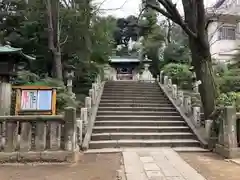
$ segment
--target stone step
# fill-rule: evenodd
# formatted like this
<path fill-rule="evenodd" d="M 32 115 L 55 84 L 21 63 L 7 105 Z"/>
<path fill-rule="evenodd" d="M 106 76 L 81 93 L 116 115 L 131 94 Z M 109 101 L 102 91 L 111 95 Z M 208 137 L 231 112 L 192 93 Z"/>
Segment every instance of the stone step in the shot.
<path fill-rule="evenodd" d="M 127 147 L 117 148 L 113 148 L 109 147 L 111 148 L 92 149 L 90 149 L 86 151 L 84 151 L 84 154 L 96 154 L 113 153 L 120 153 L 126 151 L 130 152 L 134 152 L 139 151 L 139 148 L 137 147 Z M 207 149 L 204 149 L 200 147 L 193 147 L 187 146 L 189 147 L 173 147 L 172 149 L 177 152 L 211 152 Z M 157 152 L 163 150 L 161 149 L 166 147 L 141 147 L 141 152 L 148 152 L 152 151 L 153 152 Z"/>
<path fill-rule="evenodd" d="M 118 91 L 114 90 L 116 91 L 103 91 L 103 95 L 124 95 L 122 94 L 127 95 L 133 95 L 137 96 L 145 94 L 143 95 L 150 95 L 157 96 L 155 95 L 165 96 L 165 94 L 161 91 L 158 90 L 154 91 Z"/>
<path fill-rule="evenodd" d="M 105 107 L 100 105 L 100 108 L 99 106 L 98 111 L 160 111 L 169 112 L 176 111 L 176 109 L 172 107 L 144 107 L 146 106 L 138 107 L 115 107 L 117 106 Z"/>
<path fill-rule="evenodd" d="M 137 107 L 142 108 L 140 107 L 147 108 L 161 108 L 165 107 L 168 108 L 172 108 L 173 106 L 170 102 L 162 103 L 143 103 L 129 102 L 131 103 L 127 102 L 115 103 L 110 102 L 110 103 L 101 102 L 99 105 L 99 108 L 104 107 L 128 107 L 139 108 Z"/>
<path fill-rule="evenodd" d="M 129 115 L 133 116 L 135 115 L 140 116 L 138 115 L 146 116 L 150 115 L 155 116 L 163 116 L 174 115 L 178 115 L 180 114 L 176 111 L 98 111 L 97 115 L 113 115 L 117 116 L 117 115 L 121 116 L 122 115 L 126 115 L 124 116 Z"/>
<path fill-rule="evenodd" d="M 123 88 L 124 89 L 110 89 L 104 88 L 104 89 L 103 93 L 107 93 L 114 94 L 114 93 L 116 94 L 120 94 L 124 93 L 129 94 L 133 93 L 134 95 L 135 93 L 138 94 L 162 94 L 163 96 L 163 92 L 158 89 L 149 89 L 151 90 L 147 89 L 145 90 L 143 89 L 135 91 L 131 89 L 127 90 Z"/>
<path fill-rule="evenodd" d="M 111 88 L 104 87 L 104 92 L 110 93 L 113 92 L 148 92 L 157 93 L 161 93 L 160 89 L 152 88 L 145 88 L 147 87 L 143 88 L 126 88 L 122 87 L 124 88 L 120 88 L 114 87 L 116 88 L 111 87 Z"/>
<path fill-rule="evenodd" d="M 105 92 L 101 95 L 104 96 L 109 96 L 114 97 L 123 96 L 130 97 L 128 96 L 133 97 L 144 97 L 142 96 L 151 97 L 167 97 L 162 93 L 161 92 L 155 93 L 150 93 L 152 92 L 144 93 L 139 93 L 141 92 L 136 93 L 132 92 L 133 93 L 126 93 L 122 92 L 120 93 L 116 93 L 112 92 L 112 93 L 109 92 L 105 93 Z"/>
<path fill-rule="evenodd" d="M 120 99 L 101 99 L 100 104 L 101 102 L 108 103 L 171 103 L 166 99 L 151 99 L 147 98 L 143 99 L 122 99 L 118 98 Z"/>
<path fill-rule="evenodd" d="M 92 134 L 92 136 L 91 140 L 95 141 L 96 140 L 111 140 L 136 139 L 141 139 L 145 140 L 150 139 L 160 139 L 158 140 L 167 139 L 194 139 L 195 137 L 192 133 L 188 132 L 173 132 L 169 133 L 165 132 L 161 133 L 148 132 L 144 132 L 132 133 L 133 132 L 125 133 L 120 133 L 116 132 L 114 133 L 96 133 Z"/>
<path fill-rule="evenodd" d="M 103 133 L 124 132 L 159 132 L 190 132 L 190 131 L 189 127 L 185 126 L 164 126 L 160 127 L 152 126 L 94 126 L 93 129 L 93 133 Z"/>
<path fill-rule="evenodd" d="M 125 121 L 107 120 L 109 121 L 97 121 L 95 122 L 95 126 L 172 126 L 185 126 L 186 124 L 186 122 L 182 120 L 183 121 L 162 121 L 156 121 L 158 120 L 152 121 L 148 120 L 144 121 L 135 120 Z"/>
<path fill-rule="evenodd" d="M 91 149 L 106 148 L 112 147 L 116 148 L 125 147 L 183 147 L 188 146 L 199 147 L 200 145 L 200 144 L 197 140 L 191 139 L 184 139 L 178 140 L 180 139 L 162 140 L 141 140 L 133 139 L 135 140 L 129 139 L 131 140 L 114 140 L 90 141 L 89 146 Z"/>
<path fill-rule="evenodd" d="M 141 85 L 156 85 L 155 81 L 154 83 L 150 82 L 146 82 L 145 80 L 145 82 L 141 81 L 134 81 L 130 80 L 132 81 L 126 81 L 122 80 L 120 81 L 109 81 L 105 83 L 108 85 L 119 85 L 123 84 L 126 85 L 124 84 L 129 85 L 134 85 L 132 84 Z"/>
<path fill-rule="evenodd" d="M 105 100 L 106 99 L 113 100 L 111 99 L 118 100 L 155 100 L 164 101 L 168 101 L 167 97 L 163 96 L 142 96 L 144 95 L 140 96 L 125 96 L 124 94 L 120 96 L 115 96 L 103 95 L 101 98 Z"/>
<path fill-rule="evenodd" d="M 157 87 L 157 84 L 153 83 L 106 83 L 105 86 L 109 87 L 107 86 L 114 87 L 126 87 L 124 86 L 133 87 Z"/>
<path fill-rule="evenodd" d="M 134 115 L 136 116 L 130 115 L 119 115 L 121 116 L 113 115 L 97 115 L 96 117 L 96 121 L 107 120 L 120 120 L 124 121 L 135 120 L 182 120 L 182 118 L 180 115 L 172 116 L 174 115 L 164 116 L 149 116 L 151 115 L 145 116 L 140 116 Z"/>

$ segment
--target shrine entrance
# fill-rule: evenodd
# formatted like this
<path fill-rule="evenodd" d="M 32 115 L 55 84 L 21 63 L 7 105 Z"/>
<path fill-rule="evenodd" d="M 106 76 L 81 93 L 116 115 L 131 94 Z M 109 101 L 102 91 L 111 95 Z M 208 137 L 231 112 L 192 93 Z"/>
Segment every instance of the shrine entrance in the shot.
<path fill-rule="evenodd" d="M 133 68 L 124 67 L 122 68 L 117 68 L 117 80 L 132 80 L 133 78 Z"/>

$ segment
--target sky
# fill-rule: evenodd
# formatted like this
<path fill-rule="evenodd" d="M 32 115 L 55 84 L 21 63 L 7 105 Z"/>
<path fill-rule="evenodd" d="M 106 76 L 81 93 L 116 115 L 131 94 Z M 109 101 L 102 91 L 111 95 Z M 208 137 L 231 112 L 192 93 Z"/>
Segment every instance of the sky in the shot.
<path fill-rule="evenodd" d="M 130 15 L 138 15 L 139 10 L 140 6 L 141 0 L 94 0 L 95 2 L 96 3 L 101 4 L 100 7 L 101 10 L 106 9 L 104 14 L 107 15 L 112 15 L 118 17 L 126 17 Z M 215 3 L 218 0 L 205 0 L 206 7 L 207 6 L 209 6 Z M 181 0 L 172 0 L 178 2 L 180 8 Z M 103 2 L 105 3 L 102 3 Z"/>

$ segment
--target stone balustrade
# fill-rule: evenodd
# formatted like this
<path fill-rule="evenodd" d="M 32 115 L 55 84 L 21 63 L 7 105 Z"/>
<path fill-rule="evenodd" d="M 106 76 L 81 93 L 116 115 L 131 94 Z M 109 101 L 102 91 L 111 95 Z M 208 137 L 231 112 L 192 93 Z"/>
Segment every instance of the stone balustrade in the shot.
<path fill-rule="evenodd" d="M 77 142 L 79 142 L 79 146 L 83 148 L 81 149 L 86 149 L 88 148 L 88 144 L 90 140 L 91 135 L 93 126 L 97 111 L 104 85 L 104 82 L 100 75 L 98 75 L 96 79 L 92 84 L 92 87 L 89 91 L 89 96 L 85 98 L 85 105 L 81 110 L 80 120 L 78 120 L 82 122 L 83 129 L 81 137 L 80 135 L 81 139 Z"/>
<path fill-rule="evenodd" d="M 15 162 L 38 161 L 54 161 L 58 162 L 69 161 L 76 161 L 78 156 L 79 149 L 77 143 L 77 131 L 76 108 L 69 107 L 65 109 L 64 115 L 34 115 L 4 116 L 0 116 L 0 120 L 1 128 L 5 124 L 6 131 L 4 135 L 2 129 L 0 132 L 0 162 Z"/>
<path fill-rule="evenodd" d="M 199 98 L 200 94 L 196 92 L 195 92 L 193 96 L 188 95 L 184 95 L 183 91 L 175 84 L 172 83 L 172 79 L 165 75 L 163 71 L 161 71 L 159 77 L 158 81 L 160 82 L 171 97 L 185 114 L 185 115 L 191 119 L 193 123 L 196 127 L 200 127 L 201 125 L 201 111 L 200 113 L 201 108 L 201 104 L 197 99 Z"/>
<path fill-rule="evenodd" d="M 98 97 L 102 87 L 103 87 L 102 84 L 101 76 L 99 74 L 96 79 L 92 84 L 92 88 L 89 91 L 89 96 L 87 97 L 85 97 L 85 107 L 81 108 L 81 113 L 80 118 L 83 123 L 83 134 L 86 134 L 87 128 L 91 119 L 92 114 L 92 110 L 93 106 L 95 106 L 97 102 Z"/>

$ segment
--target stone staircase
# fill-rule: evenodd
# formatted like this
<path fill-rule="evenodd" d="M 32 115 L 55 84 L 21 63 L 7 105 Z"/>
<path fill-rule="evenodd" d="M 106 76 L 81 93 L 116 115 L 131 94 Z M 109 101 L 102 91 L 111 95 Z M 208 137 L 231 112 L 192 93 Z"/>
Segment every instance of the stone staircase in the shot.
<path fill-rule="evenodd" d="M 191 148 L 200 147 L 200 143 L 187 125 L 186 123 L 165 95 L 160 89 L 158 85 L 154 83 L 127 81 L 112 81 L 106 83 L 104 89 L 99 106 L 98 111 L 92 133 L 91 140 L 89 144 L 90 149 L 112 148 L 129 147 L 176 147 L 180 148 L 185 147 Z"/>

